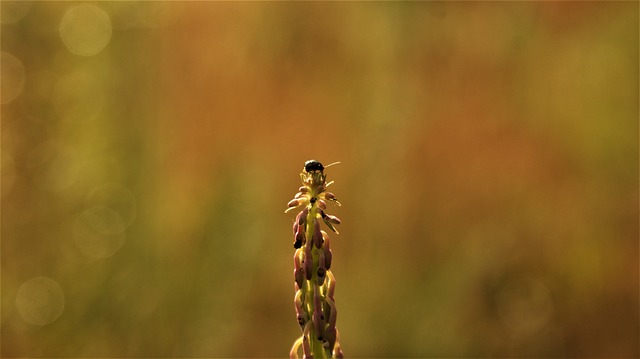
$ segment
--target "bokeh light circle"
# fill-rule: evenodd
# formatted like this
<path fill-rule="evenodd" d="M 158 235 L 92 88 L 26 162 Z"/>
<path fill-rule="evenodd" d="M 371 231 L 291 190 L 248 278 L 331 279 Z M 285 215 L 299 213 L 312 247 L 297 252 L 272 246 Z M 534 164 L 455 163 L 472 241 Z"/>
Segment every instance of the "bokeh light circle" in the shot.
<path fill-rule="evenodd" d="M 61 22 L 59 30 L 61 38 L 68 50 L 74 54 L 82 56 L 92 56 L 97 54 L 106 47 L 111 38 L 112 32 L 112 27 L 110 19 L 107 13 L 94 5 L 82 4 L 69 9 L 65 14 Z"/>
<path fill-rule="evenodd" d="M 86 202 L 87 208 L 94 207 L 105 207 L 114 211 L 119 215 L 123 222 L 124 227 L 123 230 L 130 226 L 134 221 L 137 215 L 137 207 L 135 197 L 131 191 L 118 183 L 108 182 L 97 186 L 89 195 Z"/>
<path fill-rule="evenodd" d="M 118 251 L 124 243 L 125 239 L 124 231 L 126 227 L 124 222 L 119 213 L 107 207 L 93 207 L 84 211 L 77 217 L 73 227 L 73 239 L 78 249 L 87 257 L 91 259 L 97 259 L 110 257 Z"/>
<path fill-rule="evenodd" d="M 1 84 L 1 91 L 0 95 L 1 103 L 5 104 L 9 103 L 18 97 L 24 88 L 25 78 L 25 68 L 20 60 L 8 52 L 1 52 L 0 54 Z"/>
<path fill-rule="evenodd" d="M 25 322 L 33 325 L 42 326 L 49 324 L 58 319 L 64 310 L 65 300 L 63 291 L 56 281 L 49 278 L 40 276 L 29 280 L 22 284 L 18 291 L 16 298 L 16 305 L 18 312 Z"/>

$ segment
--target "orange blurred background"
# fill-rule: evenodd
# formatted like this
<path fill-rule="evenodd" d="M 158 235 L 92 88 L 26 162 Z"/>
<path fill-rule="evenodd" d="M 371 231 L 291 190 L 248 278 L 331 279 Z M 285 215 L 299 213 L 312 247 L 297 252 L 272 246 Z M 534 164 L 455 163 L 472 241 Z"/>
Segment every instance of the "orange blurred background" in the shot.
<path fill-rule="evenodd" d="M 2 2 L 2 307 L 2 357 L 285 357 L 299 333 L 293 303 L 292 218 L 282 211 L 299 186 L 299 174 L 306 159 L 342 163 L 325 170 L 343 206 L 329 211 L 341 218 L 340 235 L 332 235 L 340 341 L 347 357 L 639 357 L 638 167 L 639 45 L 638 2 Z"/>

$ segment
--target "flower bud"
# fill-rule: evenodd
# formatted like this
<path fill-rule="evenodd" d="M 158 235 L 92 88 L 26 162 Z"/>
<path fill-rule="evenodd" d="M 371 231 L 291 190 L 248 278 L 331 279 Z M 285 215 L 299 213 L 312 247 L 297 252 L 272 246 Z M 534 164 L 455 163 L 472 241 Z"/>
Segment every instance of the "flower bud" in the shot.
<path fill-rule="evenodd" d="M 325 219 L 333 224 L 339 225 L 341 222 L 339 218 L 335 216 L 331 215 L 326 215 Z"/>
<path fill-rule="evenodd" d="M 301 265 L 303 253 L 301 249 L 297 249 L 295 252 L 293 257 L 294 261 L 294 268 L 296 269 L 300 269 L 301 267 Z"/>
<path fill-rule="evenodd" d="M 297 291 L 298 290 L 303 288 L 303 283 L 305 275 L 304 274 L 304 270 L 301 268 L 299 268 L 294 270 L 294 278 L 296 286 Z"/>
<path fill-rule="evenodd" d="M 304 311 L 302 297 L 301 299 L 302 291 L 300 290 L 299 289 L 296 293 L 294 300 L 295 305 L 296 309 L 297 318 L 299 325 L 300 325 L 302 329 L 307 322 L 309 318 L 308 314 Z"/>
<path fill-rule="evenodd" d="M 300 337 L 294 343 L 290 351 L 290 359 L 297 359 L 299 358 L 298 353 L 298 351 L 300 347 L 302 344 L 303 339 L 304 338 Z"/>
<path fill-rule="evenodd" d="M 341 222 L 339 218 L 335 216 L 326 214 L 323 210 L 320 210 L 320 214 L 324 222 L 330 229 L 336 233 L 338 233 L 338 232 L 333 225 L 334 224 L 340 224 L 340 222 Z"/>
<path fill-rule="evenodd" d="M 327 274 L 328 279 L 327 290 L 327 297 L 333 301 L 335 302 L 334 296 L 336 280 L 331 271 L 327 271 L 326 276 Z"/>
<path fill-rule="evenodd" d="M 317 202 L 316 201 L 318 207 L 324 210 L 326 210 L 326 202 L 324 200 L 320 199 L 318 199 Z"/>
<path fill-rule="evenodd" d="M 303 330 L 303 344 L 302 342 L 304 358 L 313 358 L 310 347 L 310 342 L 309 337 L 311 325 L 310 321 L 309 323 L 308 321 Z"/>
<path fill-rule="evenodd" d="M 329 249 L 325 247 L 323 249 L 325 261 L 325 267 L 328 271 L 330 269 L 332 261 L 332 251 Z"/>
<path fill-rule="evenodd" d="M 288 202 L 287 207 L 288 207 L 285 211 L 285 213 L 287 213 L 294 210 L 296 208 L 302 204 L 302 203 L 299 198 L 295 198 Z"/>
<path fill-rule="evenodd" d="M 303 355 L 304 353 L 303 359 L 313 359 L 313 355 L 311 352 L 309 341 L 308 337 L 306 335 L 303 339 Z"/>
<path fill-rule="evenodd" d="M 294 222 L 293 226 L 294 240 L 294 248 L 298 249 L 299 248 L 302 246 L 302 242 L 298 237 L 298 228 L 299 226 L 297 222 Z"/>
<path fill-rule="evenodd" d="M 325 199 L 334 203 L 339 206 L 341 206 L 341 204 L 337 199 L 333 193 L 329 192 L 325 192 L 324 195 L 324 199 Z"/>
<path fill-rule="evenodd" d="M 302 193 L 307 193 L 309 192 L 309 188 L 305 186 L 301 186 L 300 188 L 299 186 L 299 192 Z"/>
<path fill-rule="evenodd" d="M 295 233 L 294 248 L 299 249 L 297 248 L 301 248 L 304 244 L 306 240 L 305 235 L 305 233 L 303 229 L 303 226 L 298 226 L 297 228 L 297 232 Z"/>
<path fill-rule="evenodd" d="M 324 318 L 331 318 L 331 306 L 328 301 L 326 297 L 325 297 L 323 301 L 323 307 L 322 307 Z M 332 301 L 331 301 L 332 303 L 334 302 Z"/>
<path fill-rule="evenodd" d="M 320 287 L 324 284 L 326 272 L 325 263 L 324 253 L 322 251 L 318 251 L 318 260 L 317 279 L 317 283 Z"/>
<path fill-rule="evenodd" d="M 335 228 L 331 222 L 330 222 L 325 218 L 323 218 L 324 223 L 335 233 L 337 234 L 339 233 L 336 228 Z"/>
<path fill-rule="evenodd" d="M 336 331 L 336 343 L 334 348 L 333 353 L 334 358 L 339 359 L 343 359 L 344 357 L 341 347 L 339 343 L 339 334 L 337 330 Z"/>
<path fill-rule="evenodd" d="M 305 247 L 304 264 L 304 269 L 305 277 L 307 280 L 311 280 L 313 275 L 313 260 L 311 247 L 312 246 L 308 245 Z"/>
<path fill-rule="evenodd" d="M 326 271 L 324 268 L 318 268 L 317 273 L 317 278 L 316 282 L 318 286 L 322 286 L 324 284 Z"/>
<path fill-rule="evenodd" d="M 308 209 L 306 206 L 301 212 L 300 211 L 296 217 L 296 218 L 295 222 L 299 224 L 300 226 L 304 226 L 305 222 L 306 224 L 306 218 L 308 213 Z"/>
<path fill-rule="evenodd" d="M 336 199 L 335 195 L 331 192 L 325 192 L 324 194 L 324 198 L 331 201 L 335 201 Z"/>
<path fill-rule="evenodd" d="M 311 231 L 312 235 L 312 236 L 309 240 L 305 242 L 307 248 L 308 246 L 310 251 L 313 244 L 315 235 L 314 230 L 315 232 L 315 226 L 319 225 L 317 223 L 317 221 L 314 217 L 305 227 L 306 229 Z M 309 226 L 313 226 L 310 230 Z"/>
<path fill-rule="evenodd" d="M 318 220 L 314 218 L 314 226 L 313 241 L 316 248 L 320 249 L 322 246 L 323 242 L 323 238 L 319 224 Z"/>
<path fill-rule="evenodd" d="M 326 347 L 331 351 L 333 351 L 334 346 L 335 346 L 337 334 L 336 332 L 336 328 L 327 327 L 326 331 L 325 329 L 325 333 Z"/>
<path fill-rule="evenodd" d="M 324 254 L 325 264 L 325 269 L 329 270 L 331 268 L 332 258 L 332 252 L 330 248 L 330 243 L 329 238 L 326 232 L 322 231 L 323 238 L 324 244 L 322 250 Z"/>
<path fill-rule="evenodd" d="M 302 251 L 299 249 L 295 252 L 294 259 L 294 278 L 296 285 L 296 289 L 302 289 L 303 287 L 304 273 L 303 267 L 302 269 L 301 257 L 303 255 Z"/>
<path fill-rule="evenodd" d="M 316 287 L 314 293 L 314 311 L 312 320 L 317 337 L 317 339 L 321 341 L 324 340 L 324 331 L 325 319 L 322 312 L 322 304 L 321 300 L 320 291 L 318 287 Z"/>
<path fill-rule="evenodd" d="M 328 322 L 328 328 L 333 328 L 335 329 L 337 318 L 337 310 L 335 304 L 333 300 L 329 298 L 325 298 L 325 301 L 328 305 L 330 309 L 328 315 L 328 319 L 327 324 Z"/>

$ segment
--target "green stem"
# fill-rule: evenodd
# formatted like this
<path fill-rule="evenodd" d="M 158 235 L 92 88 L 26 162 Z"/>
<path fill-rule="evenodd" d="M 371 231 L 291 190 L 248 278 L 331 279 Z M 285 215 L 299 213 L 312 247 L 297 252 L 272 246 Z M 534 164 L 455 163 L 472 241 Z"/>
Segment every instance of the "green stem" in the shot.
<path fill-rule="evenodd" d="M 314 302 L 314 291 L 321 291 L 321 287 L 317 285 L 318 255 L 318 250 L 311 242 L 310 244 L 312 247 L 312 258 L 313 264 L 312 277 L 310 280 L 306 280 L 306 291 L 305 300 L 307 303 L 305 304 L 308 309 L 309 317 L 312 318 L 315 309 Z M 318 336 L 313 325 L 310 327 L 310 346 L 314 358 L 330 358 L 331 354 L 323 347 L 322 342 L 317 339 Z M 306 220 L 307 226 L 305 235 L 307 241 L 312 241 L 313 236 L 315 229 L 315 223 L 314 219 L 318 216 L 318 209 L 316 205 L 312 204 L 308 212 Z"/>

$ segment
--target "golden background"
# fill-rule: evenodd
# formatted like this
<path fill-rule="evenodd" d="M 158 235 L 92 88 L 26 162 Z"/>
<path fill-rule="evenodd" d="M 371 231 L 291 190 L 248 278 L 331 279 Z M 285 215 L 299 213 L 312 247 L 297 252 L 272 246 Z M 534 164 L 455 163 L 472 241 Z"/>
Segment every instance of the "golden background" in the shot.
<path fill-rule="evenodd" d="M 331 236 L 341 345 L 348 357 L 635 357 L 639 356 L 638 170 L 638 2 L 12 2 L 2 1 L 2 357 L 285 357 L 299 333 L 294 308 L 292 215 L 282 212 L 297 189 L 304 160 L 342 163 L 325 170 L 343 206 L 329 211 L 342 219 L 341 234 Z"/>

